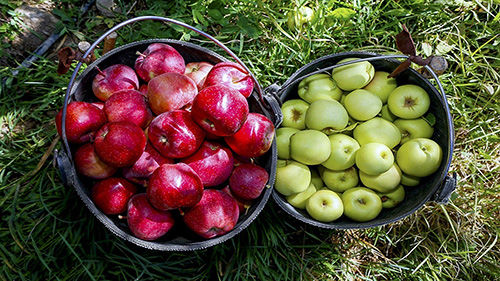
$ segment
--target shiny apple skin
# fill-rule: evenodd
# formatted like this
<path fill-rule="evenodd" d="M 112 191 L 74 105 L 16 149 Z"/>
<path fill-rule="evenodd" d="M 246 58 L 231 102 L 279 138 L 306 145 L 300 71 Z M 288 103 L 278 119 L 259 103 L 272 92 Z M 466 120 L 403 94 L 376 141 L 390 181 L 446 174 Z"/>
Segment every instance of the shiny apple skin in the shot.
<path fill-rule="evenodd" d="M 91 196 L 93 201 L 102 212 L 108 215 L 113 215 L 122 213 L 127 210 L 127 204 L 130 198 L 137 192 L 137 188 L 131 183 L 122 178 L 111 177 L 113 178 L 104 179 L 98 182 L 92 187 Z"/>
<path fill-rule="evenodd" d="M 93 140 L 95 134 L 104 123 L 106 123 L 106 117 L 103 111 L 97 107 L 87 102 L 73 101 L 67 105 L 66 120 L 66 135 L 68 142 L 79 144 Z M 56 127 L 59 134 L 62 138 L 62 108 L 56 116 Z"/>
<path fill-rule="evenodd" d="M 254 85 L 253 81 L 251 77 L 242 66 L 236 63 L 230 62 L 222 62 L 215 65 L 208 74 L 205 81 L 204 86 L 205 87 L 221 84 L 236 90 L 240 92 L 245 98 L 249 97 L 253 91 Z"/>
<path fill-rule="evenodd" d="M 138 78 L 135 72 L 131 67 L 121 64 L 116 64 L 106 68 L 96 75 L 93 80 L 92 85 L 92 90 L 95 96 L 101 101 L 105 101 L 116 92 L 124 90 L 137 90 L 139 87 L 139 83 Z"/>
<path fill-rule="evenodd" d="M 160 43 L 154 43 L 149 45 L 145 51 L 136 59 L 134 67 L 138 74 L 144 81 L 149 82 L 151 79 L 164 73 L 172 72 L 176 73 L 183 74 L 185 70 L 185 63 L 183 58 L 177 50 L 168 44 Z"/>
<path fill-rule="evenodd" d="M 167 73 L 157 76 L 149 81 L 148 86 L 148 91 L 147 95 L 149 102 L 149 104 L 153 112 L 158 115 L 164 112 L 180 109 L 190 106 L 198 93 L 198 89 L 194 81 L 185 75 L 171 72 L 172 73 Z"/>
<path fill-rule="evenodd" d="M 264 115 L 257 113 L 249 113 L 245 122 L 241 128 L 232 136 L 225 137 L 225 141 L 234 152 L 242 156 L 249 157 L 257 157 L 263 155 L 270 149 L 275 133 L 275 128 L 273 123 Z"/>

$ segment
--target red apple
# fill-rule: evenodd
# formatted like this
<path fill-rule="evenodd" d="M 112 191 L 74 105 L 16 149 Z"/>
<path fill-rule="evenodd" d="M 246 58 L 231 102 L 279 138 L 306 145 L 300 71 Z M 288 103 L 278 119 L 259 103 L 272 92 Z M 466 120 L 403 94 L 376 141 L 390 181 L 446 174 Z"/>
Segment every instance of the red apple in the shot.
<path fill-rule="evenodd" d="M 169 211 L 159 211 L 152 206 L 147 199 L 146 194 L 142 193 L 133 196 L 130 200 L 128 204 L 127 221 L 129 228 L 134 235 L 139 238 L 145 240 L 155 240 L 166 234 L 174 225 L 175 222 L 173 217 Z"/>
<path fill-rule="evenodd" d="M 252 203 L 252 200 L 246 200 L 236 197 L 231 191 L 229 185 L 228 185 L 222 189 L 221 190 L 225 192 L 235 199 L 237 202 L 239 210 L 240 215 L 246 212 L 247 209 L 251 207 Z"/>
<path fill-rule="evenodd" d="M 139 87 L 138 91 L 141 92 L 142 95 L 147 96 L 148 86 L 147 84 L 143 84 Z"/>
<path fill-rule="evenodd" d="M 92 89 L 96 97 L 101 100 L 105 101 L 112 95 L 116 92 L 123 90 L 135 90 L 139 88 L 139 84 L 137 76 L 135 72 L 131 67 L 124 65 L 120 64 L 116 64 L 108 67 L 98 73 L 95 77 L 92 84 Z"/>
<path fill-rule="evenodd" d="M 245 200 L 250 200 L 258 198 L 262 192 L 268 182 L 269 176 L 267 172 L 264 168 L 254 164 L 240 164 L 239 166 L 235 167 L 229 179 L 229 185 L 232 192 L 236 197 L 241 198 Z"/>
<path fill-rule="evenodd" d="M 245 157 L 257 157 L 262 155 L 268 151 L 271 147 L 275 132 L 274 124 L 264 115 L 256 113 L 250 113 L 242 127 L 232 136 L 225 137 L 225 141 L 234 152 Z"/>
<path fill-rule="evenodd" d="M 97 107 L 102 110 L 103 110 L 104 106 L 104 103 L 102 102 L 93 102 L 95 103 L 90 103 L 93 105 Z"/>
<path fill-rule="evenodd" d="M 211 238 L 222 235 L 232 230 L 238 221 L 239 215 L 239 208 L 236 200 L 228 194 L 221 190 L 210 189 L 206 189 L 203 193 L 202 199 L 193 207 L 186 211 L 183 217 L 185 224 L 192 230 L 203 238 Z"/>
<path fill-rule="evenodd" d="M 233 164 L 234 162 L 232 153 L 229 148 L 223 146 L 223 145 L 213 142 L 204 141 L 199 150 L 194 154 L 182 161 L 190 166 L 200 177 L 205 187 L 209 187 L 219 185 L 228 179 L 233 169 Z"/>
<path fill-rule="evenodd" d="M 107 178 L 111 176 L 115 173 L 117 169 L 107 164 L 101 160 L 99 158 L 95 152 L 93 143 L 87 143 L 80 147 L 76 152 L 74 158 L 77 171 L 83 175 L 95 179 L 102 179 Z"/>
<path fill-rule="evenodd" d="M 113 122 L 111 123 L 107 123 L 97 132 L 95 142 L 95 151 L 101 160 L 115 167 L 124 167 L 133 165 L 137 161 L 144 151 L 146 144 L 146 138 L 144 133 L 140 127 L 132 123 L 126 122 Z"/>
<path fill-rule="evenodd" d="M 230 62 L 222 62 L 215 65 L 211 70 L 207 76 L 204 85 L 206 87 L 218 84 L 222 84 L 238 91 L 246 98 L 250 96 L 253 90 L 254 83 L 251 77 L 242 66 L 236 63 Z"/>
<path fill-rule="evenodd" d="M 229 136 L 238 131 L 245 121 L 249 112 L 249 108 L 247 100 L 237 91 L 221 84 L 205 88 L 198 93 L 194 100 L 192 108 L 192 117 L 200 126 L 208 132 L 218 136 Z"/>
<path fill-rule="evenodd" d="M 183 74 L 173 73 L 166 73 L 153 78 L 148 84 L 148 95 L 149 103 L 153 112 L 158 115 L 164 112 L 180 109 L 191 104 L 198 93 L 198 89 L 194 81 Z"/>
<path fill-rule="evenodd" d="M 66 115 L 66 136 L 68 141 L 72 143 L 84 143 L 92 140 L 96 132 L 106 121 L 106 117 L 103 111 L 97 107 L 89 103 L 83 102 L 75 101 L 68 104 Z M 62 108 L 57 115 L 55 120 L 58 133 L 62 138 Z"/>
<path fill-rule="evenodd" d="M 160 43 L 153 43 L 148 46 L 144 53 L 140 54 L 135 63 L 135 69 L 140 78 L 147 82 L 153 78 L 164 73 L 173 72 L 183 74 L 185 70 L 185 63 L 183 58 L 171 45 Z"/>
<path fill-rule="evenodd" d="M 127 208 L 127 203 L 131 197 L 135 194 L 137 190 L 135 186 L 131 183 L 122 178 L 117 178 L 113 177 L 97 182 L 92 188 L 91 194 L 91 198 L 98 208 L 102 210 L 104 213 L 109 215 L 118 214 L 125 212 Z"/>
<path fill-rule="evenodd" d="M 199 90 L 201 90 L 202 89 L 208 74 L 213 67 L 213 65 L 207 62 L 191 62 L 186 65 L 186 68 L 184 74 L 193 80 L 196 84 Z"/>
<path fill-rule="evenodd" d="M 202 198 L 203 190 L 203 185 L 200 178 L 193 169 L 186 164 L 182 163 L 175 164 L 163 164 L 151 175 L 147 189 L 147 197 L 148 199 L 154 207 L 160 210 L 169 210 L 184 207 L 192 207 Z"/>
<path fill-rule="evenodd" d="M 142 185 L 143 186 L 147 186 L 147 182 L 152 173 L 163 164 L 172 164 L 175 162 L 171 159 L 164 157 L 149 144 L 151 143 L 148 142 L 144 151 L 139 159 L 134 163 L 132 167 L 127 167 L 122 170 L 123 176 L 127 179 L 131 181 Z"/>
<path fill-rule="evenodd" d="M 133 90 L 124 90 L 114 94 L 105 102 L 104 111 L 109 122 L 116 122 L 127 121 L 135 124 L 142 128 L 146 128 L 152 118 L 152 114 L 144 97 L 139 91 Z"/>
<path fill-rule="evenodd" d="M 164 156 L 170 158 L 182 158 L 187 157 L 195 152 L 199 148 L 203 141 L 205 133 L 191 118 L 191 114 L 189 112 L 182 110 L 175 110 L 160 114 L 153 120 L 148 128 L 148 137 L 152 145 Z"/>

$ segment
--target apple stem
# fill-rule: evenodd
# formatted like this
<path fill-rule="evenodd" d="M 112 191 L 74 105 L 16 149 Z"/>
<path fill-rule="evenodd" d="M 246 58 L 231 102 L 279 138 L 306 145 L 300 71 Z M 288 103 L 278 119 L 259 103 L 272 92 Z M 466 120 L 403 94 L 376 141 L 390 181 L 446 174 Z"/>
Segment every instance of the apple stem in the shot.
<path fill-rule="evenodd" d="M 102 71 L 101 70 L 98 66 L 95 67 L 96 69 L 99 73 L 101 75 L 105 77 L 106 77 L 106 74 Z"/>
<path fill-rule="evenodd" d="M 245 76 L 239 80 L 235 81 L 233 81 L 234 84 L 239 83 L 246 79 L 250 77 L 251 76 L 247 75 Z"/>
<path fill-rule="evenodd" d="M 179 208 L 178 210 L 181 216 L 185 216 L 183 215 L 185 214 L 183 210 Z"/>
<path fill-rule="evenodd" d="M 138 51 L 137 50 L 136 55 L 138 55 L 144 58 L 146 57 L 146 55 Z"/>

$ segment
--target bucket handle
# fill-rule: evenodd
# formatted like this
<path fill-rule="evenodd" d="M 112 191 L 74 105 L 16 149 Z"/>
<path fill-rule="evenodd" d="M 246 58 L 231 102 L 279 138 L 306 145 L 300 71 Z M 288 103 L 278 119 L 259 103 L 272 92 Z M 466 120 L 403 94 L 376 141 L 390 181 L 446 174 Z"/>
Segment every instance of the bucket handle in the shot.
<path fill-rule="evenodd" d="M 171 23 L 186 28 L 199 34 L 213 42 L 221 48 L 244 68 L 253 80 L 255 86 L 261 102 L 266 106 L 266 102 L 264 101 L 262 89 L 255 77 L 246 65 L 227 47 L 221 42 L 212 36 L 188 24 L 170 18 L 155 16 L 140 16 L 122 22 L 111 28 L 97 39 L 82 56 L 83 59 L 87 58 L 97 45 L 103 41 L 108 35 L 126 25 L 140 21 L 149 20 L 161 21 L 165 23 Z M 66 117 L 67 107 L 71 91 L 78 73 L 82 65 L 82 61 L 79 61 L 76 66 L 71 77 L 66 91 L 62 113 L 62 122 L 61 132 L 64 148 L 70 161 L 72 162 L 71 150 L 70 150 L 66 135 Z M 268 103 L 269 99 L 265 99 Z"/>

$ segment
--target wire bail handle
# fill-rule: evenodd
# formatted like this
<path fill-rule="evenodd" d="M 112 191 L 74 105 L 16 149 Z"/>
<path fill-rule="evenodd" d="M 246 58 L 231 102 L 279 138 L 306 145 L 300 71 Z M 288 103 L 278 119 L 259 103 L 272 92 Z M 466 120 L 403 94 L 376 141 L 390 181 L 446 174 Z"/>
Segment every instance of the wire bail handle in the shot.
<path fill-rule="evenodd" d="M 265 105 L 266 103 L 263 98 L 263 92 L 261 87 L 252 73 L 242 60 L 237 57 L 232 51 L 221 42 L 212 36 L 188 24 L 170 18 L 155 16 L 140 16 L 122 22 L 108 30 L 95 41 L 82 56 L 83 59 L 87 58 L 94 49 L 100 43 L 111 33 L 129 24 L 146 20 L 150 20 L 161 21 L 165 23 L 171 23 L 186 28 L 199 34 L 215 43 L 242 66 L 252 79 L 256 88 L 256 90 L 262 103 Z M 71 77 L 66 91 L 62 113 L 62 125 L 61 132 L 65 150 L 71 162 L 73 161 L 66 135 L 66 120 L 67 106 L 76 77 L 82 65 L 82 61 L 79 61 L 76 66 Z"/>

